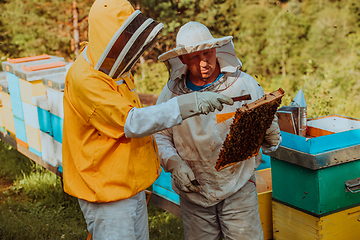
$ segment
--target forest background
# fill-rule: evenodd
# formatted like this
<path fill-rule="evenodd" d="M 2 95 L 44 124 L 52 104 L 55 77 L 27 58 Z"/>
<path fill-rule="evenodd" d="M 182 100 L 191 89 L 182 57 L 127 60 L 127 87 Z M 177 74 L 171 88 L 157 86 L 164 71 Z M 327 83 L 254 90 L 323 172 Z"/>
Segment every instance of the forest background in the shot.
<path fill-rule="evenodd" d="M 168 72 L 164 64 L 156 60 L 158 55 L 174 47 L 176 34 L 180 26 L 191 20 L 200 22 L 206 25 L 215 37 L 232 36 L 237 55 L 243 64 L 242 70 L 256 78 L 266 91 L 274 91 L 280 87 L 284 89 L 286 94 L 282 105 L 288 105 L 299 89 L 303 89 L 308 107 L 308 118 L 313 117 L 336 114 L 360 118 L 360 107 L 360 0 L 320 0 L 316 1 L 306 0 L 277 1 L 265 0 L 130 0 L 134 7 L 155 20 L 164 23 L 165 28 L 157 43 L 145 53 L 133 71 L 139 92 L 159 94 L 168 79 Z M 73 0 L 54 1 L 44 0 L 0 0 L 0 53 L 1 61 L 11 58 L 23 57 L 42 54 L 49 54 L 63 57 L 70 62 L 76 60 L 74 34 L 74 30 L 79 30 L 79 41 L 87 41 L 88 33 L 87 16 L 93 0 L 77 0 L 75 10 Z M 78 19 L 78 26 L 74 28 L 74 12 Z"/>

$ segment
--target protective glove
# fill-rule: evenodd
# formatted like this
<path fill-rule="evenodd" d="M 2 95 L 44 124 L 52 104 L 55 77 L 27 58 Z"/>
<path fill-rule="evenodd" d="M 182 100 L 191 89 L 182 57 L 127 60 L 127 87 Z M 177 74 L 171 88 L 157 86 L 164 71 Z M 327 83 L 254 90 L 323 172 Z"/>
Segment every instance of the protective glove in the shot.
<path fill-rule="evenodd" d="M 170 172 L 174 183 L 177 188 L 185 192 L 189 193 L 193 192 L 197 192 L 200 190 L 190 182 L 195 180 L 195 178 L 194 174 L 187 164 L 177 155 L 172 155 L 168 160 L 166 166 L 166 170 Z"/>
<path fill-rule="evenodd" d="M 264 141 L 263 145 L 262 146 L 263 153 L 267 153 L 275 151 L 277 149 L 281 142 L 281 135 L 280 130 L 277 119 L 277 116 L 274 116 L 274 120 L 273 120 L 271 125 L 267 130 L 265 134 Z"/>
<path fill-rule="evenodd" d="M 233 101 L 230 97 L 220 94 L 212 92 L 192 92 L 194 93 L 185 94 L 177 97 L 178 102 L 181 116 L 183 120 L 189 117 L 202 114 L 207 114 L 210 112 L 214 112 L 216 109 L 220 111 L 223 109 L 223 104 L 233 105 Z"/>

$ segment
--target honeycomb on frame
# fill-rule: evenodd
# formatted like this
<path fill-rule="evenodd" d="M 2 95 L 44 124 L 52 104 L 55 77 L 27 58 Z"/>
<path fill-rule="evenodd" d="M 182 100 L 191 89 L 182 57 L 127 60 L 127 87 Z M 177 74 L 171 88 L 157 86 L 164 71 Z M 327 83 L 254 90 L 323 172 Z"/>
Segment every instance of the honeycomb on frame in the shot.
<path fill-rule="evenodd" d="M 265 95 L 261 98 L 249 104 L 245 104 L 240 108 L 237 109 L 233 122 L 230 127 L 230 130 L 224 142 L 215 167 L 217 171 L 219 171 L 232 165 L 250 158 L 257 155 L 265 137 L 266 130 L 270 127 L 276 112 L 281 103 L 281 99 L 284 95 L 284 90 L 280 88 L 278 90 Z"/>

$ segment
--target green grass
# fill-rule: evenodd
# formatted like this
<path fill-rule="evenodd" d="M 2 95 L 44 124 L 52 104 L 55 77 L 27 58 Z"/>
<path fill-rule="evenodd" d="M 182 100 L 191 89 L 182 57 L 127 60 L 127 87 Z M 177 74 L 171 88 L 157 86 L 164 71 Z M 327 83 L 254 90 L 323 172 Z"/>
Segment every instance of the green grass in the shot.
<path fill-rule="evenodd" d="M 70 196 L 63 192 L 60 177 L 49 171 L 43 168 L 18 152 L 0 139 L 0 183 L 4 181 L 8 182 L 8 187 L 1 187 L 0 198 L 0 240 L 21 240 L 25 239 L 29 240 L 74 239 L 86 239 L 88 234 L 86 228 L 86 224 L 76 198 Z M 150 239 L 169 240 L 184 239 L 183 232 L 183 228 L 181 219 L 151 204 L 151 200 L 148 209 Z"/>
<path fill-rule="evenodd" d="M 184 239 L 183 226 L 182 220 L 174 215 L 159 208 L 151 204 L 151 200 L 148 207 L 149 229 L 150 239 L 169 240 L 179 240 Z"/>

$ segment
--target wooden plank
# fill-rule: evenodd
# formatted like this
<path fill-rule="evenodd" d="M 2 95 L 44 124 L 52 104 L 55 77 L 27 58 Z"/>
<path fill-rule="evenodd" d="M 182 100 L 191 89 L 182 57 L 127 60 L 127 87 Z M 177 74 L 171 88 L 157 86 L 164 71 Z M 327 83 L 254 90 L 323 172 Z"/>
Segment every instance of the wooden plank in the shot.
<path fill-rule="evenodd" d="M 260 189 L 259 191 L 259 188 L 256 190 L 258 190 L 258 194 L 264 192 L 268 191 L 272 191 L 272 181 L 271 172 L 271 168 L 265 168 L 267 169 L 257 170 L 255 173 L 256 181 L 256 185 L 258 188 L 263 183 L 265 182 L 266 185 L 266 189 Z"/>
<path fill-rule="evenodd" d="M 269 168 L 261 170 L 255 172 L 256 179 L 256 183 L 258 194 L 258 198 L 260 218 L 263 230 L 264 238 L 265 240 L 272 239 L 273 239 L 273 233 L 272 210 L 272 190 L 271 169 Z"/>
<path fill-rule="evenodd" d="M 273 239 L 273 232 L 272 211 L 272 191 L 266 191 L 268 192 L 263 192 L 258 194 L 258 198 L 259 208 L 260 218 L 263 230 L 264 238 L 266 240 Z"/>
<path fill-rule="evenodd" d="M 181 218 L 181 213 L 180 206 L 162 197 L 155 194 L 152 194 L 152 203 L 156 206 L 165 210 L 180 218 Z"/>
<path fill-rule="evenodd" d="M 55 68 L 60 67 L 64 67 L 66 65 L 65 63 L 61 61 L 57 61 L 57 62 L 48 63 L 36 65 L 30 66 L 23 65 L 21 66 L 23 70 L 30 72 L 42 70 L 47 69 Z"/>
<path fill-rule="evenodd" d="M 352 208 L 339 212 L 320 218 L 320 226 L 321 224 L 320 236 L 323 236 L 324 240 L 352 239 L 359 239 L 360 233 L 360 224 L 359 220 L 360 214 L 360 206 Z"/>
<path fill-rule="evenodd" d="M 311 215 L 302 212 L 284 205 L 275 201 L 272 201 L 273 225 L 273 231 L 274 239 L 279 240 L 315 240 L 319 239 L 319 219 Z"/>
<path fill-rule="evenodd" d="M 358 206 L 328 215 L 319 218 L 278 202 L 273 201 L 273 224 L 274 238 L 277 240 L 289 240 L 287 239 L 296 240 L 315 240 L 319 239 L 326 240 L 353 239 L 359 239 L 360 233 L 360 223 L 358 219 L 360 218 L 360 206 Z"/>
<path fill-rule="evenodd" d="M 33 56 L 20 58 L 7 58 L 7 60 L 8 62 L 13 64 L 17 63 L 21 63 L 25 62 L 41 60 L 45 59 L 49 59 L 50 57 L 50 56 L 46 54 L 42 54 L 42 55 Z"/>

